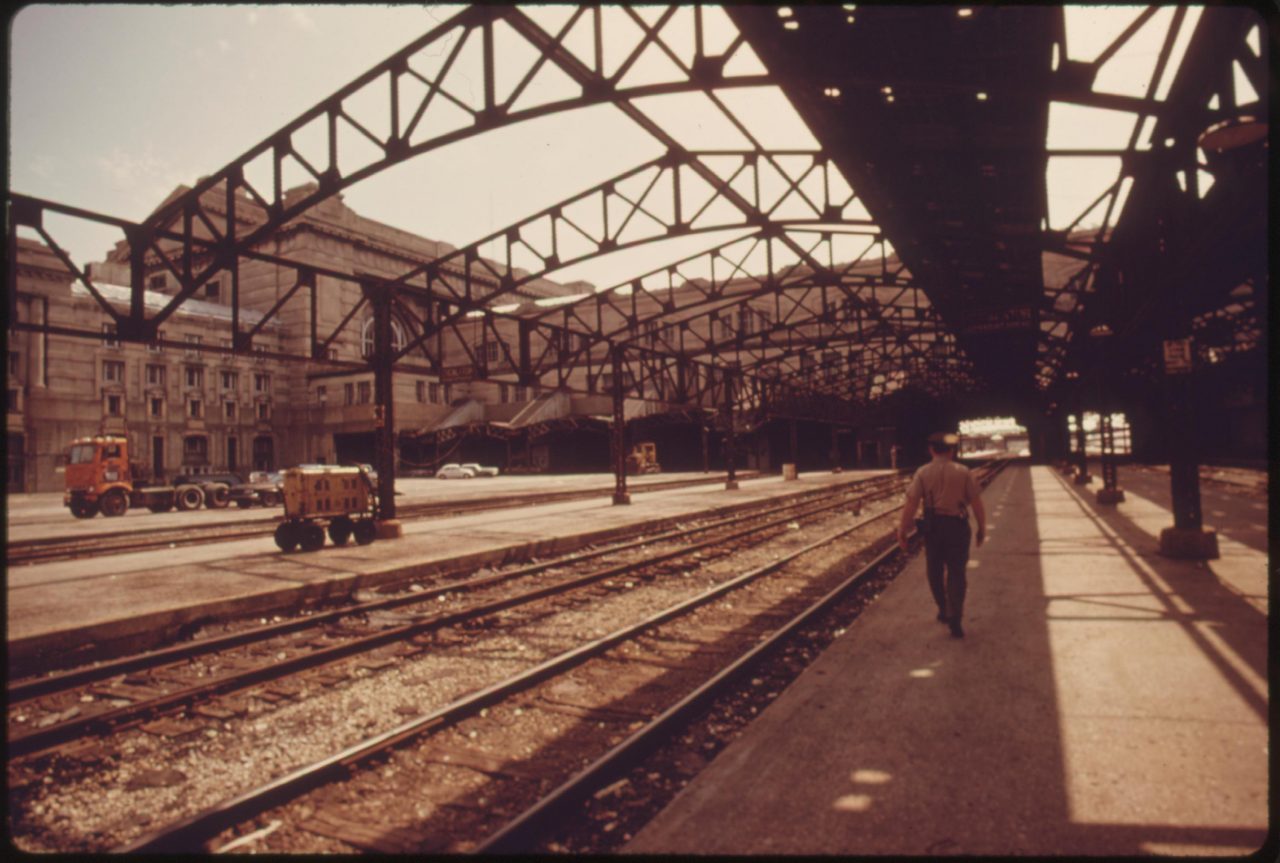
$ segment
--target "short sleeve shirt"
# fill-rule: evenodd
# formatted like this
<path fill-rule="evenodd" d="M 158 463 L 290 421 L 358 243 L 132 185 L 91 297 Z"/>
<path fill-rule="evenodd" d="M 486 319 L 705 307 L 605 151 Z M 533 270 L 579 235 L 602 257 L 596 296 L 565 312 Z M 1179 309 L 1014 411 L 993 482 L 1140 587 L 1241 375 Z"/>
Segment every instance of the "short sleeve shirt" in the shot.
<path fill-rule="evenodd" d="M 944 460 L 929 462 L 917 470 L 908 489 L 908 496 L 917 496 L 924 502 L 924 506 L 933 509 L 938 515 L 967 517 L 969 505 L 980 496 L 980 491 L 971 471 L 963 465 Z"/>

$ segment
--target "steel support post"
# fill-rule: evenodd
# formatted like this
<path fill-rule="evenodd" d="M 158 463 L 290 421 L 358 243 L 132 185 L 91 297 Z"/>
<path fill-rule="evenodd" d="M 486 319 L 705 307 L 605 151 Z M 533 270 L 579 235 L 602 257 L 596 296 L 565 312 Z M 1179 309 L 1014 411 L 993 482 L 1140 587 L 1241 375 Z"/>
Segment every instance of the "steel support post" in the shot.
<path fill-rule="evenodd" d="M 624 392 L 623 381 L 623 367 L 619 349 L 615 348 L 612 354 L 612 409 L 611 450 L 615 480 L 615 490 L 612 501 L 616 505 L 625 505 L 631 502 L 627 487 L 626 472 Z"/>
<path fill-rule="evenodd" d="M 1096 502 L 1100 504 L 1116 504 L 1125 500 L 1124 492 L 1118 486 L 1117 468 L 1107 375 L 1111 372 L 1106 363 L 1105 339 L 1108 337 L 1102 336 L 1099 342 L 1099 371 L 1098 375 L 1099 427 L 1103 487 L 1096 492 Z"/>
<path fill-rule="evenodd" d="M 795 418 L 788 418 L 789 453 L 789 464 L 783 464 L 783 480 L 794 480 L 798 478 L 798 435 L 797 422 Z"/>
<path fill-rule="evenodd" d="M 1204 529 L 1199 486 L 1199 466 L 1195 451 L 1198 438 L 1197 413 L 1187 405 L 1190 397 L 1188 375 L 1176 375 L 1168 382 L 1171 399 L 1171 424 L 1177 431 L 1170 435 L 1170 469 L 1171 491 L 1174 525 L 1163 530 L 1160 537 L 1160 553 L 1166 556 L 1189 559 L 1215 559 L 1219 556 L 1216 531 Z"/>
<path fill-rule="evenodd" d="M 709 443 L 710 431 L 705 416 L 701 428 L 701 442 L 702 454 L 703 472 L 706 473 L 710 472 L 709 452 Z"/>
<path fill-rule="evenodd" d="M 1076 438 L 1078 451 L 1076 461 L 1078 470 L 1074 481 L 1076 485 L 1084 485 L 1092 482 L 1092 477 L 1088 472 L 1087 440 L 1084 425 L 1084 403 L 1081 397 L 1077 417 Z"/>
<path fill-rule="evenodd" d="M 385 538 L 401 536 L 401 527 L 396 517 L 395 488 L 393 357 L 391 310 L 392 296 L 386 288 L 365 287 L 372 307 L 374 318 L 374 342 L 372 360 L 375 402 L 374 411 L 375 467 L 378 473 L 378 488 L 379 516 L 378 537 Z"/>
<path fill-rule="evenodd" d="M 736 454 L 736 441 L 733 404 L 733 379 L 731 375 L 726 374 L 724 383 L 725 397 L 724 407 L 726 422 L 725 454 L 727 479 L 725 486 L 726 490 L 737 490 L 739 486 L 736 476 L 735 464 Z"/>

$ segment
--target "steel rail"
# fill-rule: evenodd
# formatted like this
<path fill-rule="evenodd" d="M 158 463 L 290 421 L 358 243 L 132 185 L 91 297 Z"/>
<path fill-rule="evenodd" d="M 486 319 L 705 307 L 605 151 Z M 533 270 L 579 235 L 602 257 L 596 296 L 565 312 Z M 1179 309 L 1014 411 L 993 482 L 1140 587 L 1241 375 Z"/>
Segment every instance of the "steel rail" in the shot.
<path fill-rule="evenodd" d="M 578 552 L 482 577 L 455 582 L 415 594 L 373 600 L 297 619 L 255 627 L 239 632 L 168 647 L 43 677 L 39 677 L 11 684 L 7 690 L 8 702 L 12 704 L 115 676 L 151 668 L 324 625 L 348 617 L 430 601 L 449 593 L 468 592 L 554 568 L 568 566 L 645 545 L 716 529 L 726 523 L 751 516 L 754 510 L 776 507 L 777 499 L 731 508 L 725 516 L 691 528 L 677 528 L 650 535 L 639 532 L 641 538 L 584 552 Z M 894 477 L 873 477 L 836 487 L 836 494 L 845 494 L 881 484 Z M 783 504 L 783 510 L 805 506 L 813 497 L 826 495 L 830 489 L 805 491 Z M 437 573 L 436 578 L 447 578 L 474 571 L 475 567 L 464 567 Z"/>
<path fill-rule="evenodd" d="M 808 516 L 846 505 L 852 501 L 839 501 L 833 504 L 825 504 L 799 515 L 793 513 L 722 536 L 715 537 L 637 561 L 619 564 L 562 581 L 463 609 L 426 616 L 414 622 L 353 638 L 347 642 L 238 672 L 198 685 L 89 716 L 74 718 L 48 726 L 9 736 L 8 747 L 10 758 L 25 756 L 89 734 L 110 733 L 130 723 L 185 706 L 194 701 L 240 690 L 409 639 L 424 633 L 573 591 L 607 579 L 682 557 L 786 523 L 795 518 Z M 895 492 L 875 489 L 853 502 L 876 499 Z"/>
<path fill-rule="evenodd" d="M 746 584 L 779 569 L 801 555 L 895 512 L 897 508 L 866 517 L 817 543 L 789 552 L 773 561 L 593 641 L 578 646 L 518 674 L 455 701 L 421 717 L 410 720 L 326 758 L 297 769 L 258 788 L 253 789 L 115 849 L 114 853 L 198 851 L 201 843 L 223 829 L 268 808 L 285 802 L 310 789 L 343 776 L 366 762 L 433 729 L 449 725 L 577 665 L 655 626 L 680 616 Z"/>
<path fill-rule="evenodd" d="M 535 838 L 547 829 L 551 821 L 605 782 L 632 767 L 648 752 L 668 737 L 669 732 L 687 722 L 694 713 L 800 629 L 862 583 L 900 550 L 895 543 L 762 641 L 751 648 L 694 690 L 549 793 L 474 848 L 477 854 L 528 853 Z M 1007 462 L 1001 462 L 979 481 L 985 486 L 999 474 Z M 844 535 L 847 530 L 829 536 L 801 552 L 832 542 Z M 900 506 L 876 516 L 880 518 L 901 511 Z"/>

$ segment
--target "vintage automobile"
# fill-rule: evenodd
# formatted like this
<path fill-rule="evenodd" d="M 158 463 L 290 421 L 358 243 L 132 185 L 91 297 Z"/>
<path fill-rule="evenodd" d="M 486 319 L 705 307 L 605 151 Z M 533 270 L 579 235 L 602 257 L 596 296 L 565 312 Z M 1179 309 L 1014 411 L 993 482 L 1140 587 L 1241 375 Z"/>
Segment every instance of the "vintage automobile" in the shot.
<path fill-rule="evenodd" d="M 494 466 L 483 466 L 477 463 L 465 463 L 460 466 L 465 470 L 471 470 L 476 477 L 497 477 L 500 472 L 499 468 Z"/>
<path fill-rule="evenodd" d="M 476 474 L 470 469 L 461 465 L 452 463 L 443 465 L 436 473 L 436 478 L 445 479 L 465 479 L 474 478 Z"/>
<path fill-rule="evenodd" d="M 246 509 L 258 504 L 264 507 L 274 507 L 283 500 L 283 475 L 279 472 L 256 471 L 250 473 L 248 482 L 240 486 L 234 486 L 229 489 L 230 501 L 240 508 Z"/>

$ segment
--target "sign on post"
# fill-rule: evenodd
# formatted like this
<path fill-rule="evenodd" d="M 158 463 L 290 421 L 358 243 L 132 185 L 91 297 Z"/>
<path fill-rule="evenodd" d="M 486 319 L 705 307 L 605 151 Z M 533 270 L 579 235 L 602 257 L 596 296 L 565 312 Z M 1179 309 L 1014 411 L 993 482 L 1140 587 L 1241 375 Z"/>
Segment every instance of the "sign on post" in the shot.
<path fill-rule="evenodd" d="M 1164 365 L 1166 374 L 1180 374 L 1192 372 L 1191 338 L 1164 340 L 1163 345 L 1163 351 Z"/>

